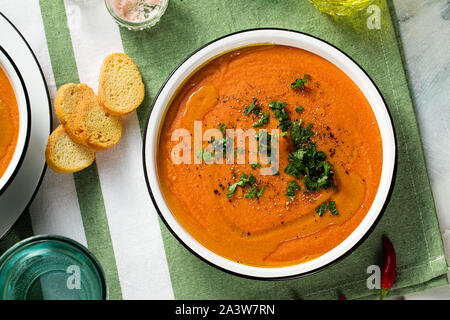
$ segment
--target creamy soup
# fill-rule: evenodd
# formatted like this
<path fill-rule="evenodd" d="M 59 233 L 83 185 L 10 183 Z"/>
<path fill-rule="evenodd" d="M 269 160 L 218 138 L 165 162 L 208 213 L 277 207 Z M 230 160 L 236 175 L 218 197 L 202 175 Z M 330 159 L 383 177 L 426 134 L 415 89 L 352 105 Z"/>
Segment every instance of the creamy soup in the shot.
<path fill-rule="evenodd" d="M 380 131 L 373 112 L 366 98 L 354 82 L 333 64 L 314 54 L 297 48 L 276 45 L 270 46 L 265 45 L 239 49 L 214 59 L 195 72 L 180 88 L 172 101 L 161 130 L 157 163 L 160 183 L 164 197 L 175 217 L 190 234 L 208 249 L 224 257 L 247 265 L 269 267 L 293 265 L 313 259 L 333 249 L 352 233 L 365 217 L 375 197 L 380 182 L 382 163 L 382 147 Z M 182 139 L 171 139 L 176 129 L 185 128 L 193 135 L 193 120 L 202 121 L 203 132 L 211 128 L 222 130 L 236 128 L 262 130 L 279 129 L 279 170 L 269 175 L 261 173 L 261 169 L 270 166 L 260 161 L 250 163 L 248 154 L 244 164 L 208 163 L 204 156 L 202 163 L 174 163 L 172 155 Z M 199 156 L 191 139 L 191 159 Z M 202 141 L 202 147 L 206 147 L 212 141 Z M 312 158 L 303 163 L 305 157 Z"/>
<path fill-rule="evenodd" d="M 17 142 L 19 127 L 19 114 L 18 107 L 14 91 L 4 71 L 0 67 L 0 178 L 4 174 L 13 156 Z"/>

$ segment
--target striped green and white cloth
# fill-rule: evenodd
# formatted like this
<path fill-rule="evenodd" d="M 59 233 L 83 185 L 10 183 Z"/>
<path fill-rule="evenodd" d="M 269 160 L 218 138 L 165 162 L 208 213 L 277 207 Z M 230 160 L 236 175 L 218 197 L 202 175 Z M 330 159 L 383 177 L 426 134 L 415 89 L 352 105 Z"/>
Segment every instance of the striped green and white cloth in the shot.
<path fill-rule="evenodd" d="M 388 7 L 383 0 L 375 1 L 381 10 L 381 29 L 368 29 L 365 19 L 350 23 L 332 19 L 321 13 L 305 0 L 171 0 L 165 15 L 157 25 L 148 31 L 133 32 L 118 27 L 108 13 L 102 0 L 0 0 L 0 9 L 20 30 L 36 54 L 44 72 L 52 100 L 58 87 L 69 82 L 84 82 L 96 90 L 100 64 L 105 56 L 113 52 L 124 52 L 131 56 L 141 71 L 146 87 L 146 98 L 139 110 L 126 117 L 124 135 L 120 143 L 112 149 L 98 153 L 95 164 L 83 171 L 72 175 L 61 175 L 48 170 L 36 199 L 11 234 L 0 245 L 2 251 L 22 238 L 35 234 L 58 234 L 70 237 L 87 246 L 99 259 L 105 271 L 111 299 L 297 299 L 335 298 L 342 292 L 349 298 L 369 298 L 378 295 L 366 287 L 367 266 L 381 263 L 381 234 L 388 234 L 396 246 L 399 264 L 396 284 L 391 294 L 403 294 L 447 284 L 447 268 L 424 161 L 422 148 L 395 32 Z M 269 282 L 244 279 L 218 271 L 196 258 L 181 246 L 160 221 L 148 195 L 142 165 L 142 135 L 153 97 L 170 72 L 184 57 L 200 46 L 220 36 L 239 30 L 264 26 L 294 29 L 313 34 L 334 44 L 354 58 L 373 78 L 383 93 L 393 117 L 399 142 L 399 164 L 397 182 L 391 202 L 381 222 L 361 247 L 344 260 L 323 272 L 303 279 Z"/>

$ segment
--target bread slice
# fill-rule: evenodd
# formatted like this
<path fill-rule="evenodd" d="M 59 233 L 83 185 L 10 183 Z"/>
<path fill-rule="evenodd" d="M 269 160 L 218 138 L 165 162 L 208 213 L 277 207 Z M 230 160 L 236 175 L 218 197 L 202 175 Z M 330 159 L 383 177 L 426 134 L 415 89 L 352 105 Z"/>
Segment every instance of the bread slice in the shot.
<path fill-rule="evenodd" d="M 81 101 L 86 97 L 95 96 L 94 92 L 88 85 L 84 84 L 79 84 L 69 83 L 60 87 L 56 94 L 55 103 L 55 110 L 57 115 L 67 134 L 71 137 L 73 141 L 82 145 L 83 141 L 74 127 L 74 123 L 78 108 Z"/>
<path fill-rule="evenodd" d="M 106 57 L 101 67 L 99 81 L 98 98 L 103 107 L 108 110 L 111 114 L 120 115 L 125 115 L 135 110 L 143 101 L 145 93 L 144 85 L 139 71 L 137 67 L 130 57 L 122 53 L 113 53 Z"/>
<path fill-rule="evenodd" d="M 64 129 L 62 125 L 59 125 L 52 133 L 49 137 L 45 153 L 46 157 L 46 161 L 49 167 L 58 173 L 73 173 L 81 170 L 91 165 L 95 158 L 95 152 L 86 146 L 75 143 L 69 136 Z"/>
<path fill-rule="evenodd" d="M 75 121 L 75 128 L 85 145 L 95 150 L 100 151 L 105 150 L 117 144 L 121 138 L 123 129 L 122 117 L 109 114 L 99 103 L 96 97 L 87 97 L 80 103 Z"/>

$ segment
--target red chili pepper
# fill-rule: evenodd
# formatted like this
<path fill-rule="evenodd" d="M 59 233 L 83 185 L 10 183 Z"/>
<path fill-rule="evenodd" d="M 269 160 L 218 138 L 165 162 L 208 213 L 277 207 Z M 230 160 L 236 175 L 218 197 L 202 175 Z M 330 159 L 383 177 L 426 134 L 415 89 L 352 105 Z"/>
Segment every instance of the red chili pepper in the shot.
<path fill-rule="evenodd" d="M 391 288 L 395 280 L 396 268 L 396 256 L 394 248 L 391 242 L 387 237 L 383 237 L 383 249 L 384 261 L 382 273 L 381 278 L 381 285 L 380 300 L 382 300 L 387 294 Z"/>
<path fill-rule="evenodd" d="M 341 300 L 347 300 L 345 296 L 343 295 L 342 295 L 338 298 Z"/>

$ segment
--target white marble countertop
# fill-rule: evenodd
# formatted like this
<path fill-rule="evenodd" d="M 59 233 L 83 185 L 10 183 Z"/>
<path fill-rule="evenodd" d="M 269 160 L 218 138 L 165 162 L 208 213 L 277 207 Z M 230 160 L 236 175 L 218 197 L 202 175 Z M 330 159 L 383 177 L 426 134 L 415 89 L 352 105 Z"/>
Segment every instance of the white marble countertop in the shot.
<path fill-rule="evenodd" d="M 450 65 L 450 0 L 393 0 L 399 23 L 409 78 L 409 82 L 411 93 L 415 106 L 423 143 L 428 170 L 434 196 L 438 217 L 446 251 L 447 262 L 450 262 L 450 214 L 447 210 L 450 206 Z M 450 286 L 405 296 L 404 299 L 450 299 Z"/>

